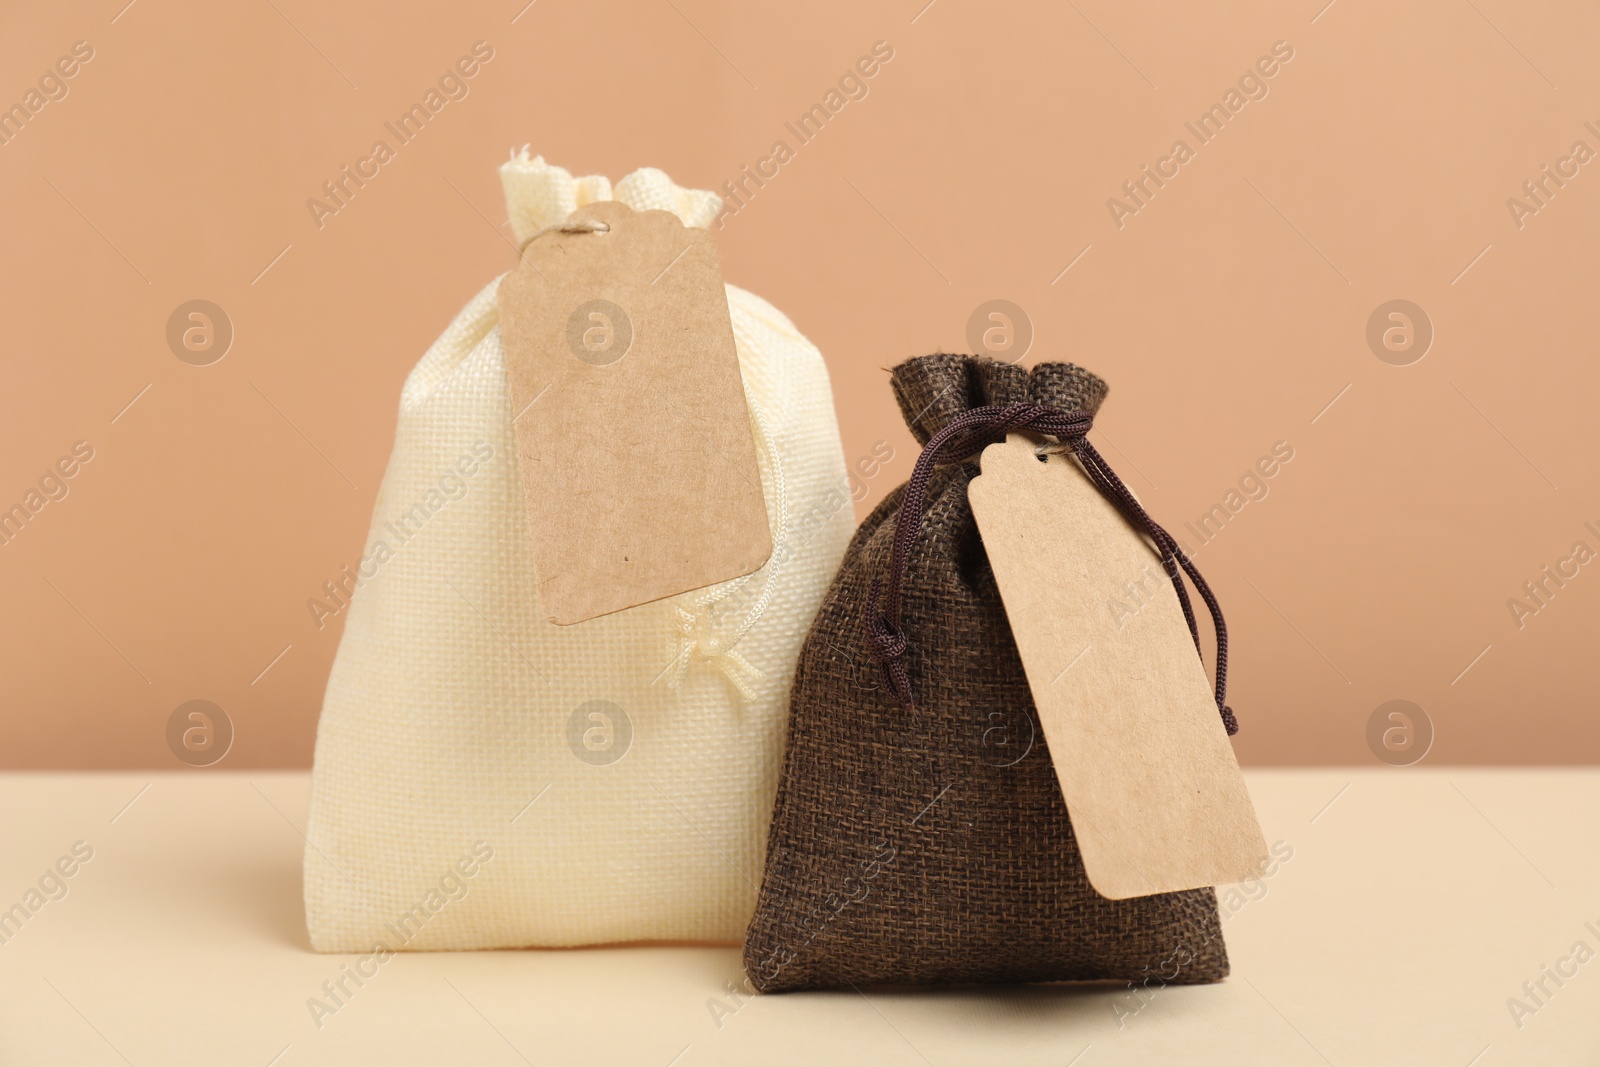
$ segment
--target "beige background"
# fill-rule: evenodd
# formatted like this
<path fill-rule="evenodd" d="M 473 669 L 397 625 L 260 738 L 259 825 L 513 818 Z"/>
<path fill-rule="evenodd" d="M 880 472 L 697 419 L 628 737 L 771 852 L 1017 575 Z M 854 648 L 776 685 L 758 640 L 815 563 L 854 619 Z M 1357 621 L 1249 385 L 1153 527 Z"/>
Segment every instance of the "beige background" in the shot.
<path fill-rule="evenodd" d="M 1364 728 L 1380 702 L 1405 697 L 1428 711 L 1438 734 L 1428 762 L 1594 762 L 1600 581 L 1587 566 L 1518 630 L 1506 601 L 1581 540 L 1600 550 L 1600 482 L 1588 440 L 1599 377 L 1592 318 L 1600 165 L 1586 166 L 1519 230 L 1505 202 L 1581 139 L 1600 151 L 1600 75 L 1593 62 L 1600 14 L 1580 4 L 1460 0 L 1224 5 L 1053 3 L 738 4 L 691 0 L 383 5 L 112 0 L 79 6 L 15 5 L 0 14 L 0 107 L 19 100 L 80 39 L 95 54 L 0 152 L 0 299 L 6 389 L 0 392 L 0 508 L 19 502 L 56 459 L 86 440 L 95 455 L 0 553 L 2 764 L 15 767 L 177 766 L 163 736 L 178 703 L 204 697 L 226 708 L 239 734 L 222 767 L 305 766 L 339 627 L 315 628 L 305 601 L 360 552 L 405 373 L 469 295 L 513 262 L 495 167 L 522 143 L 580 174 L 660 166 L 682 183 L 716 188 L 787 140 L 795 155 L 717 234 L 728 278 L 782 307 L 828 356 L 849 457 L 888 439 L 898 454 L 859 509 L 906 476 L 913 458 L 882 369 L 914 353 L 964 349 L 971 311 L 997 297 L 1024 307 L 1037 333 L 1027 360 L 1072 358 L 1111 381 L 1099 436 L 1107 456 L 1173 532 L 1210 509 L 1280 440 L 1295 456 L 1196 558 L 1222 597 L 1234 634 L 1238 752 L 1247 763 L 1372 763 Z M 316 226 L 305 204 L 480 39 L 495 56 L 337 215 Z M 227 357 L 205 368 L 179 362 L 164 339 L 169 314 L 196 297 L 221 304 L 237 332 Z M 1367 348 L 1368 315 L 1396 297 L 1421 304 L 1437 333 L 1423 360 L 1392 367 Z M 881 39 L 895 55 L 808 145 L 785 129 Z M 1280 40 L 1294 55 L 1208 145 L 1184 130 Z M 1182 137 L 1196 155 L 1119 229 L 1106 202 Z"/>
<path fill-rule="evenodd" d="M 310 952 L 298 893 L 310 775 L 302 770 L 202 775 L 182 771 L 43 775 L 0 773 L 0 810 L 36 813 L 7 823 L 0 878 L 8 906 L 78 841 L 95 854 L 0 951 L 0 1044 L 6 1063 L 165 1067 L 478 1064 L 831 1067 L 1135 1067 L 1139 1065 L 1318 1067 L 1588 1067 L 1600 1060 L 1600 983 L 1574 943 L 1600 940 L 1600 853 L 1575 845 L 1572 821 L 1549 816 L 1600 806 L 1600 771 L 1423 767 L 1401 775 L 1380 767 L 1246 771 L 1265 833 L 1280 858 L 1263 877 L 1217 891 L 1232 975 L 1222 983 L 1133 989 L 1115 982 L 918 988 L 883 986 L 750 997 L 737 947 L 606 947 L 573 951 L 401 952 L 375 969 L 364 957 Z M 308 1008 L 350 966 L 369 974 L 331 1016 Z M 490 863 L 475 883 L 504 876 Z"/>

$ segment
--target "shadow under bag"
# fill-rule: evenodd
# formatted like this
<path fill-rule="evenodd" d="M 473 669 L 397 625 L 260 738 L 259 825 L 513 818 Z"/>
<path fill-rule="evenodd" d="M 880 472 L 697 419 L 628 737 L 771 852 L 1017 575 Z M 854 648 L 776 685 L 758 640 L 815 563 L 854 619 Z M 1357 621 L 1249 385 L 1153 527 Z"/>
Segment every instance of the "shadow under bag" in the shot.
<path fill-rule="evenodd" d="M 792 690 L 789 733 L 757 909 L 745 939 L 745 966 L 754 986 L 764 992 L 886 983 L 924 984 L 1108 979 L 1182 984 L 1218 981 L 1229 972 L 1214 890 L 1207 888 L 1120 900 L 1099 896 L 1088 880 L 1018 652 L 968 498 L 968 485 L 978 473 L 977 459 L 935 467 L 900 591 L 900 620 L 909 648 L 901 658 L 917 702 L 909 711 L 886 686 L 868 635 L 866 606 L 874 583 L 886 577 L 905 486 L 892 492 L 859 527 L 804 645 Z M 1043 364 L 1031 369 L 970 356 L 932 355 L 904 362 L 893 370 L 892 386 L 909 426 L 921 444 L 973 407 L 1030 402 L 1061 411 L 1096 411 L 1108 391 L 1102 379 L 1070 363 Z"/>

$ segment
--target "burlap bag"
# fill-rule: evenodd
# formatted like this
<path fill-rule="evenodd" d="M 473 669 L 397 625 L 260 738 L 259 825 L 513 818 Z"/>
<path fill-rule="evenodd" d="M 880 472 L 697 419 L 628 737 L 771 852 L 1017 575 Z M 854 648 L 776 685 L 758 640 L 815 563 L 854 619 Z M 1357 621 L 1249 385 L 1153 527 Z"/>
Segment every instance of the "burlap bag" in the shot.
<path fill-rule="evenodd" d="M 321 951 L 485 948 L 650 940 L 738 941 L 752 913 L 781 752 L 786 702 L 796 656 L 850 533 L 849 490 L 826 368 L 818 350 L 771 304 L 730 284 L 727 295 L 774 545 L 771 561 L 749 577 L 565 627 L 546 622 L 538 601 L 533 549 L 512 421 L 534 419 L 560 396 L 515 413 L 507 387 L 494 279 L 473 298 L 417 365 L 402 390 L 395 442 L 356 579 L 319 722 L 304 870 L 305 902 L 311 941 Z M 678 187 L 660 170 L 638 170 L 615 185 L 602 176 L 578 177 L 524 153 L 500 168 L 512 226 L 519 243 L 598 199 L 675 212 L 686 226 L 707 227 L 721 206 L 716 194 Z"/>
<path fill-rule="evenodd" d="M 872 582 L 886 573 L 904 486 L 889 495 L 858 529 L 803 647 L 791 697 L 789 733 L 757 910 L 745 941 L 745 965 L 752 983 L 763 992 L 886 983 L 956 983 L 1115 979 L 1133 982 L 1211 982 L 1229 971 L 1213 889 L 1121 900 L 1103 899 L 1089 884 L 1017 650 L 966 493 L 979 468 L 975 460 L 936 468 L 901 594 L 901 622 L 910 647 L 903 659 L 917 699 L 914 713 L 889 694 L 869 646 L 864 608 Z M 936 355 L 909 360 L 893 370 L 892 385 L 908 424 L 922 443 L 963 410 L 1027 400 L 1064 411 L 1097 409 L 1107 392 L 1103 380 L 1070 363 L 1024 368 L 969 356 Z"/>

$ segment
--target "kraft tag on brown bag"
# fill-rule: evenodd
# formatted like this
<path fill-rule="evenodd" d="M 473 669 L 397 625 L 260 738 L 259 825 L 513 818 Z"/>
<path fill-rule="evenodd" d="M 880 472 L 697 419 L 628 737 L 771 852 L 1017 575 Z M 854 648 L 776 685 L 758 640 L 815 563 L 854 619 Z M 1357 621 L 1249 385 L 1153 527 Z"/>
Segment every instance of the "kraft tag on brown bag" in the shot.
<path fill-rule="evenodd" d="M 571 624 L 741 576 L 758 569 L 771 556 L 771 536 L 719 260 L 712 236 L 661 210 L 639 211 L 608 200 L 579 209 L 561 226 L 535 236 L 498 290 L 506 368 L 543 612 L 554 624 Z"/>
<path fill-rule="evenodd" d="M 970 500 L 1022 660 L 1090 883 L 1103 897 L 1119 899 L 1237 882 L 1256 875 L 1267 850 L 1245 783 L 1175 591 L 1152 545 L 1093 484 L 1072 455 L 1039 451 L 1033 438 L 1015 433 L 982 453 L 982 474 L 969 485 Z"/>

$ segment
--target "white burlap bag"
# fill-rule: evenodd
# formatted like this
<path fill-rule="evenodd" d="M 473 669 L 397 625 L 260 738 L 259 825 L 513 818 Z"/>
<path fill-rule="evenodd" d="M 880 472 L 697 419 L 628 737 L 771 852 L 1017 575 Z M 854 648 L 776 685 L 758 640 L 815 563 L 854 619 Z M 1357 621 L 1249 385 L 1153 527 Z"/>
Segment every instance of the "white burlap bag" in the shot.
<path fill-rule="evenodd" d="M 774 541 L 773 559 L 748 578 L 567 627 L 546 623 L 537 602 L 534 559 L 512 428 L 513 417 L 537 419 L 546 396 L 519 415 L 511 410 L 497 312 L 497 279 L 474 297 L 411 373 L 402 392 L 396 437 L 329 684 L 319 727 L 303 875 L 310 941 L 320 951 L 496 948 L 652 940 L 739 941 L 753 910 L 786 725 L 786 703 L 797 654 L 854 526 L 828 376 L 819 351 L 772 305 L 730 284 L 726 289 Z M 637 210 L 670 209 L 688 226 L 706 227 L 721 206 L 716 194 L 679 188 L 658 170 L 639 170 L 613 187 L 605 177 L 577 178 L 524 152 L 501 168 L 512 225 L 520 242 L 586 203 L 614 198 Z"/>

